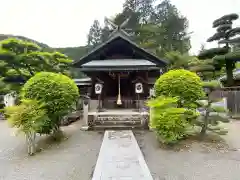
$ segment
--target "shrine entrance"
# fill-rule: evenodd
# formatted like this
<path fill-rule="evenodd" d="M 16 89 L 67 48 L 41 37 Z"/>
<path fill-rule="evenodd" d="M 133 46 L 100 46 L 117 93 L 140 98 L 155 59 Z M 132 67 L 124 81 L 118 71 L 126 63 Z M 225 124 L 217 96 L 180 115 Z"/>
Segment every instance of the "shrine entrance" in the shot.
<path fill-rule="evenodd" d="M 135 127 L 144 127 L 147 123 L 148 113 L 144 103 L 148 99 L 150 90 L 153 86 L 155 81 L 166 69 L 167 62 L 159 58 L 155 55 L 145 50 L 132 41 L 131 35 L 122 29 L 123 26 L 117 26 L 116 24 L 115 28 L 106 41 L 94 48 L 81 58 L 73 63 L 73 66 L 86 75 L 91 78 L 91 86 L 88 90 L 89 104 L 88 110 L 91 110 L 88 114 L 91 123 L 87 125 L 97 129 L 99 127 L 104 128 L 114 128 L 112 127 L 121 128 L 130 127 L 131 129 Z M 120 108 L 124 110 L 115 110 Z"/>
<path fill-rule="evenodd" d="M 107 41 L 95 48 L 79 60 L 75 61 L 73 65 L 86 75 L 91 78 L 91 88 L 89 88 L 88 93 L 92 103 L 92 109 L 96 109 L 97 111 L 109 109 L 123 108 L 126 109 L 140 109 L 140 102 L 144 107 L 144 102 L 149 96 L 149 90 L 153 85 L 153 83 L 163 70 L 167 63 L 154 55 L 144 50 L 132 41 L 120 27 L 112 34 Z M 138 84 L 140 88 L 136 88 Z"/>
<path fill-rule="evenodd" d="M 103 94 L 103 107 L 106 108 L 135 108 L 135 91 L 134 87 L 132 83 L 132 78 L 134 75 L 134 73 L 126 72 L 116 72 L 112 73 L 109 73 L 109 81 L 105 81 L 104 83 Z"/>

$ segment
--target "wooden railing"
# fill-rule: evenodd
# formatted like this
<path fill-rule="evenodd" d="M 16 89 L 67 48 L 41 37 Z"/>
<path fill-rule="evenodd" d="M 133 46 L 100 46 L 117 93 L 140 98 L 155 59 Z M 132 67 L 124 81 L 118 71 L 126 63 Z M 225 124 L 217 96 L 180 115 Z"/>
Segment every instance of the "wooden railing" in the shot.
<path fill-rule="evenodd" d="M 224 88 L 218 89 L 214 91 L 210 94 L 210 98 L 212 99 L 216 99 L 225 98 L 226 100 L 226 104 L 223 105 L 226 105 L 228 109 L 230 114 L 235 115 L 236 115 L 240 114 L 240 87 L 230 87 L 228 88 Z"/>

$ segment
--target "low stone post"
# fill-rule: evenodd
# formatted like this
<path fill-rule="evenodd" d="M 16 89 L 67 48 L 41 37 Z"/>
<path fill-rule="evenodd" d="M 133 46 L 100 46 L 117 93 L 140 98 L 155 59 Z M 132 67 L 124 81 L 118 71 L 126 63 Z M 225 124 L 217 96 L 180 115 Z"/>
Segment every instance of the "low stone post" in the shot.
<path fill-rule="evenodd" d="M 140 113 L 141 115 L 141 126 L 146 129 L 148 129 L 149 116 L 149 112 L 145 111 L 144 111 Z"/>
<path fill-rule="evenodd" d="M 89 129 L 88 117 L 89 105 L 89 98 L 84 98 L 83 103 L 83 121 L 84 123 L 82 127 L 81 126 L 81 130 L 85 130 L 85 131 Z"/>

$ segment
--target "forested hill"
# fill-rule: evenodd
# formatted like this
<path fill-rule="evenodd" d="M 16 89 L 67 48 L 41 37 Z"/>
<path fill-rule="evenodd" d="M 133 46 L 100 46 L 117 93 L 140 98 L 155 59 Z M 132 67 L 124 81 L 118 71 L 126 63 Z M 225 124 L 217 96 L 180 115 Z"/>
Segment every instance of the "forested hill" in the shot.
<path fill-rule="evenodd" d="M 79 59 L 87 53 L 87 46 L 80 46 L 78 47 L 72 47 L 58 48 L 54 48 L 55 50 L 60 52 L 66 55 L 72 59 L 74 60 L 78 60 Z"/>
<path fill-rule="evenodd" d="M 71 59 L 76 60 L 77 60 L 83 56 L 87 51 L 87 46 L 72 47 L 60 48 L 53 48 L 49 46 L 48 45 L 37 41 L 23 36 L 12 35 L 4 34 L 0 34 L 0 41 L 9 38 L 15 38 L 32 42 L 36 43 L 38 45 L 44 49 L 48 51 L 58 51 L 64 54 L 65 54 L 71 58 Z"/>
<path fill-rule="evenodd" d="M 27 41 L 33 42 L 43 48 L 50 48 L 47 44 L 41 43 L 35 40 L 22 36 L 14 35 L 4 34 L 0 34 L 0 41 L 1 41 L 8 38 L 15 38 Z"/>

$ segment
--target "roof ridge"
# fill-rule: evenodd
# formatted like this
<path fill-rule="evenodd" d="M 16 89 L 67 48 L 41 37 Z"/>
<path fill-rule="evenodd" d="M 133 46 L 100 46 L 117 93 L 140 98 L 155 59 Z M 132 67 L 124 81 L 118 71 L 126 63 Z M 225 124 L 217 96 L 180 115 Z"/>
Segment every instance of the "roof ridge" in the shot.
<path fill-rule="evenodd" d="M 73 64 L 77 64 L 78 63 L 92 54 L 98 50 L 105 46 L 109 43 L 118 38 L 122 38 L 124 40 L 137 48 L 142 51 L 151 56 L 152 59 L 156 59 L 153 61 L 160 60 L 161 63 L 166 64 L 167 64 L 167 61 L 163 60 L 164 59 L 159 59 L 155 53 L 154 54 L 148 50 L 141 47 L 137 43 L 130 39 L 127 33 L 120 29 L 117 30 L 116 29 L 114 34 L 113 32 L 111 37 L 106 41 L 98 45 L 89 52 L 84 56 L 80 58 L 80 59 L 73 62 Z"/>

